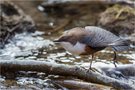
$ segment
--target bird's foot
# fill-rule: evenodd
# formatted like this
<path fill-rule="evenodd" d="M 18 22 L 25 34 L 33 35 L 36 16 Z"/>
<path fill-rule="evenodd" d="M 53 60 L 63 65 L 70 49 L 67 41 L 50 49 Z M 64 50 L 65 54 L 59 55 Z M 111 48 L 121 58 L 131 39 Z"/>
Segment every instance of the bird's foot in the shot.
<path fill-rule="evenodd" d="M 82 66 L 80 66 L 82 69 L 86 70 L 86 73 L 91 71 L 96 72 L 97 72 L 101 73 L 98 69 L 90 67 L 89 69 L 86 68 Z"/>
<path fill-rule="evenodd" d="M 81 66 L 80 66 L 82 69 L 87 70 L 85 67 Z"/>
<path fill-rule="evenodd" d="M 93 71 L 94 72 L 98 70 L 95 68 L 91 68 L 90 66 L 89 70 L 88 68 L 86 72 Z"/>
<path fill-rule="evenodd" d="M 88 68 L 86 72 L 92 71 L 95 72 L 101 73 L 98 69 L 94 68 L 89 68 L 89 70 Z"/>
<path fill-rule="evenodd" d="M 116 69 L 118 63 L 119 62 L 115 61 L 113 63 Z"/>

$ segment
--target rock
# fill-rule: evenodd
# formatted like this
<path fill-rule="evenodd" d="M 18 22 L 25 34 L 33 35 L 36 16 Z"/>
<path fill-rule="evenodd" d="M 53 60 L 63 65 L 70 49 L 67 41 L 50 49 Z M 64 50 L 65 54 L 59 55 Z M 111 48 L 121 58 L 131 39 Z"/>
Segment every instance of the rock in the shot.
<path fill-rule="evenodd" d="M 44 3 L 43 4 L 47 6 L 49 6 L 61 4 L 83 4 L 81 3 L 89 4 L 94 2 L 103 3 L 112 4 L 116 3 L 120 3 L 132 5 L 135 4 L 135 2 L 132 0 L 44 0 Z"/>
<path fill-rule="evenodd" d="M 0 12 L 1 13 L 3 14 L 0 14 L 1 21 L 0 24 L 0 48 L 3 48 L 5 44 L 6 43 L 7 43 L 10 38 L 14 36 L 15 33 L 28 32 L 34 32 L 36 28 L 35 29 L 35 25 L 33 21 L 30 16 L 26 15 L 21 9 L 11 2 L 6 1 L 0 2 L 0 7 L 1 5 Z"/>
<path fill-rule="evenodd" d="M 109 30 L 117 35 L 125 35 L 123 36 L 128 35 L 132 35 L 130 34 L 135 33 L 135 8 L 131 7 L 127 5 L 115 5 L 111 7 L 106 9 L 103 13 L 102 12 L 100 16 L 99 25 L 100 25 L 108 30 Z"/>

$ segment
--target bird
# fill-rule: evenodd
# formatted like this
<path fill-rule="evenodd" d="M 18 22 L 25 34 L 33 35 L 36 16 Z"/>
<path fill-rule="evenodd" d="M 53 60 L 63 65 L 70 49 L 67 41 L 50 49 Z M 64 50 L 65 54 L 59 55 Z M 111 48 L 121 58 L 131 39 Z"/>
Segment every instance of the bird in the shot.
<path fill-rule="evenodd" d="M 117 60 L 116 62 L 117 52 L 120 51 L 124 51 L 130 49 L 130 45 L 129 41 L 122 38 L 118 36 L 117 36 L 109 31 L 108 31 L 105 29 L 95 26 L 87 26 L 83 27 L 76 27 L 69 30 L 64 31 L 64 32 L 58 39 L 54 40 L 54 42 L 59 43 L 60 43 L 60 44 L 63 48 L 71 53 L 71 54 L 76 55 L 92 55 L 92 61 L 91 59 L 89 69 L 92 69 L 92 62 L 94 59 L 94 55 L 95 53 L 104 49 L 108 47 L 112 48 L 113 52 L 114 52 L 113 63 L 115 66 L 116 68 L 117 66 L 116 64 Z"/>

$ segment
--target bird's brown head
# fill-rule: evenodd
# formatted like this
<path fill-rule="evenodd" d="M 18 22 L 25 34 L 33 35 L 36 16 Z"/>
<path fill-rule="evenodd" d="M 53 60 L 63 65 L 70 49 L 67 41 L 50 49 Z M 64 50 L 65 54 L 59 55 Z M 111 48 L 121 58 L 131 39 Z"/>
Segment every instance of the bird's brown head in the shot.
<path fill-rule="evenodd" d="M 71 29 L 64 32 L 63 35 L 61 35 L 57 40 L 53 41 L 58 43 L 63 42 L 69 42 L 74 45 L 75 43 L 76 45 L 77 40 L 80 38 L 83 33 L 83 31 L 82 33 L 83 28 L 77 27 L 72 29 Z"/>
<path fill-rule="evenodd" d="M 65 33 L 58 38 L 59 39 L 54 40 L 54 42 L 68 42 L 68 41 L 71 37 L 71 35 L 68 35 L 68 34 L 64 32 Z"/>

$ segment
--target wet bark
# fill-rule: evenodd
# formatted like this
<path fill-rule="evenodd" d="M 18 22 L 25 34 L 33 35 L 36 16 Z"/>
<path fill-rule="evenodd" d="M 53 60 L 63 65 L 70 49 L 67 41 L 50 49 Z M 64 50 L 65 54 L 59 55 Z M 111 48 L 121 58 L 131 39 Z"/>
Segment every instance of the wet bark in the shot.
<path fill-rule="evenodd" d="M 113 87 L 109 87 L 97 84 L 94 84 L 86 82 L 75 80 L 56 80 L 58 81 L 53 81 L 56 83 L 63 86 L 68 88 L 70 89 L 79 90 L 77 89 L 81 90 L 83 89 L 86 90 L 109 90 Z M 114 90 L 115 90 L 115 89 L 114 88 Z"/>
<path fill-rule="evenodd" d="M 58 75 L 69 76 L 73 76 L 78 78 L 81 79 L 91 82 L 100 84 L 114 87 L 115 88 L 121 90 L 119 89 L 125 90 L 129 89 L 134 90 L 135 88 L 133 87 L 129 84 L 125 82 L 123 82 L 121 81 L 107 76 L 96 72 L 91 71 L 87 72 L 86 70 L 81 68 L 82 67 L 76 66 L 75 66 L 60 64 L 54 63 L 42 61 L 27 60 L 6 60 L 2 61 L 2 60 L 0 61 L 1 73 L 2 73 L 18 71 L 33 71 L 44 72 L 50 74 Z"/>
<path fill-rule="evenodd" d="M 131 76 L 135 76 L 135 65 L 133 64 L 130 64 L 126 65 L 120 66 L 116 68 L 102 68 L 102 72 L 103 71 L 107 74 L 109 75 L 107 76 L 111 76 L 108 74 L 112 74 L 112 73 L 116 75 L 116 73 L 120 72 L 119 73 L 119 75 L 126 77 Z"/>

